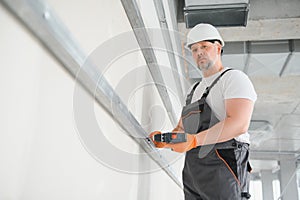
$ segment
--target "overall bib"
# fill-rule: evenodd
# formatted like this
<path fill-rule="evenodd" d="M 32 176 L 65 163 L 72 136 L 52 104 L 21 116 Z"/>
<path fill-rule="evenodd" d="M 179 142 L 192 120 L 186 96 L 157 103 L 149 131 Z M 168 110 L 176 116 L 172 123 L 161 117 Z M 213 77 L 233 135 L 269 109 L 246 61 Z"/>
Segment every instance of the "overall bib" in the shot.
<path fill-rule="evenodd" d="M 251 167 L 248 162 L 248 155 L 249 145 L 232 139 L 228 141 L 211 145 L 198 146 L 198 147 L 191 150 L 186 153 L 184 169 L 183 170 L 183 180 L 185 200 L 233 200 L 250 199 L 250 194 L 248 193 L 249 187 L 249 172 Z M 219 75 L 205 91 L 202 96 L 198 101 L 191 103 L 193 94 L 199 82 L 193 87 L 191 92 L 187 97 L 186 104 L 183 108 L 181 116 L 185 133 L 195 134 L 207 129 L 220 121 L 215 116 L 210 107 L 206 102 L 206 98 L 208 95 L 210 90 L 217 82 L 230 68 Z"/>

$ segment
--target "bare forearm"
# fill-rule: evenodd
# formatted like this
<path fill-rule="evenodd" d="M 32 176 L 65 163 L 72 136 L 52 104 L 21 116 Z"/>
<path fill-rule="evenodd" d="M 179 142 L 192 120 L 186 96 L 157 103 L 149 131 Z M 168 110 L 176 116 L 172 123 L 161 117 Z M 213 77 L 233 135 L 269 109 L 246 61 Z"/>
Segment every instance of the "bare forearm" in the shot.
<path fill-rule="evenodd" d="M 232 99 L 226 101 L 226 118 L 212 127 L 207 130 L 201 132 L 197 134 L 197 145 L 213 144 L 230 140 L 244 133 L 248 130 L 253 109 L 253 104 L 250 100 L 244 99 Z"/>
<path fill-rule="evenodd" d="M 226 118 L 225 120 L 218 123 L 209 129 L 208 129 L 197 134 L 197 146 L 211 144 L 213 144 L 227 141 L 236 137 L 246 132 L 248 127 L 248 125 L 241 127 L 241 125 L 237 123 L 234 119 Z"/>

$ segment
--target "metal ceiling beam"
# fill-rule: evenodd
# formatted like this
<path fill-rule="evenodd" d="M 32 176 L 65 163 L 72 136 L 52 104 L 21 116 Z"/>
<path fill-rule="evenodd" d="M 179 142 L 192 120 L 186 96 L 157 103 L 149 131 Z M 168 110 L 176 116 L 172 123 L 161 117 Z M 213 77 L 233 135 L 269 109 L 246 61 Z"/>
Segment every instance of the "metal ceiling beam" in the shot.
<path fill-rule="evenodd" d="M 179 187 L 181 187 L 181 183 L 170 167 L 166 161 L 155 148 L 152 142 L 147 139 L 147 134 L 116 93 L 99 71 L 95 65 L 88 64 L 81 68 L 85 62 L 86 56 L 81 50 L 81 49 L 70 33 L 57 16 L 56 17 L 49 5 L 42 1 L 34 0 L 1 0 L 0 2 L 20 20 L 42 43 L 47 49 L 63 66 L 68 72 L 82 84 L 93 97 L 95 97 L 100 106 L 102 106 L 113 118 L 148 154 L 168 175 Z M 118 115 L 113 115 L 111 107 L 118 111 Z M 101 78 L 101 84 L 98 83 L 100 76 Z M 77 74 L 80 70 L 84 72 L 82 73 Z M 136 138 L 135 136 L 140 136 L 140 138 Z"/>
<path fill-rule="evenodd" d="M 246 41 L 248 42 L 245 42 L 245 52 L 247 56 L 246 59 L 244 67 L 244 70 L 243 71 L 247 74 L 249 69 L 251 56 L 251 46 L 250 41 Z"/>
<path fill-rule="evenodd" d="M 249 43 L 250 50 L 252 54 L 267 54 L 271 53 L 273 54 L 278 53 L 282 53 L 299 52 L 300 45 L 300 40 L 296 40 L 292 39 L 294 40 L 275 40 L 255 41 L 248 41 Z M 226 44 L 224 47 L 224 55 L 233 54 L 242 54 L 247 53 L 247 49 L 249 49 L 247 46 L 247 42 L 226 42 Z"/>
<path fill-rule="evenodd" d="M 169 59 L 171 65 L 172 71 L 179 97 L 183 98 L 184 97 L 180 79 L 179 72 L 177 66 L 176 60 L 174 54 L 175 53 L 174 50 L 171 39 L 168 25 L 165 14 L 163 3 L 161 0 L 154 0 L 154 4 L 156 9 L 156 13 L 157 13 L 160 25 L 162 34 L 166 48 Z"/>
<path fill-rule="evenodd" d="M 257 160 L 279 160 L 283 158 L 290 159 L 299 158 L 300 152 L 298 151 L 269 151 L 255 150 L 251 150 L 250 148 L 250 159 Z"/>
<path fill-rule="evenodd" d="M 225 42 L 244 41 L 277 40 L 300 39 L 300 25 L 299 27 L 300 21 L 300 17 L 296 18 L 287 18 L 283 19 L 279 18 L 273 19 L 248 20 L 246 27 L 238 27 L 218 28 L 219 31 L 223 38 Z M 178 23 L 179 31 L 185 35 L 189 30 L 185 28 L 185 23 Z M 180 40 L 187 41 L 183 36 Z M 262 2 L 261 0 L 256 2 Z"/>
<path fill-rule="evenodd" d="M 294 41 L 295 40 L 289 40 L 289 50 L 290 52 L 287 57 L 279 74 L 280 78 L 282 76 L 290 61 L 294 53 L 295 48 Z"/>
<path fill-rule="evenodd" d="M 296 39 L 300 39 L 300 34 L 299 36 L 300 29 L 299 25 L 300 21 L 300 18 L 289 18 L 283 19 L 277 18 L 275 19 L 268 19 L 252 20 L 248 20 L 247 27 L 238 27 L 222 28 L 218 29 L 226 44 L 226 41 L 244 41 L 251 40 L 249 41 L 270 40 L 277 40 Z"/>
<path fill-rule="evenodd" d="M 146 62 L 152 77 L 154 81 L 166 110 L 170 119 L 171 123 L 175 126 L 177 122 L 176 116 L 165 84 L 154 52 L 147 30 L 144 23 L 138 6 L 135 0 L 120 0 L 123 6 L 129 21 L 136 37 L 138 43 L 140 47 Z"/>
<path fill-rule="evenodd" d="M 289 65 L 293 63 L 293 59 L 298 59 L 299 54 L 300 50 L 300 39 L 292 39 L 290 40 L 275 40 L 253 41 L 244 41 L 226 42 L 226 45 L 224 47 L 224 51 L 223 56 L 227 57 L 226 59 L 233 57 L 234 55 L 238 55 L 238 57 L 244 60 L 240 61 L 241 69 L 245 72 L 249 72 L 249 68 L 251 64 L 251 61 L 254 56 L 265 56 L 277 54 L 280 56 L 288 55 L 278 74 L 281 76 L 286 72 L 287 68 L 292 68 L 294 67 Z M 189 76 L 194 80 L 201 77 L 201 74 L 192 71 L 193 67 L 192 63 L 187 63 L 188 67 L 191 73 Z M 192 58 L 191 54 L 187 51 L 185 56 L 187 60 Z M 228 59 L 227 62 L 231 62 Z"/>

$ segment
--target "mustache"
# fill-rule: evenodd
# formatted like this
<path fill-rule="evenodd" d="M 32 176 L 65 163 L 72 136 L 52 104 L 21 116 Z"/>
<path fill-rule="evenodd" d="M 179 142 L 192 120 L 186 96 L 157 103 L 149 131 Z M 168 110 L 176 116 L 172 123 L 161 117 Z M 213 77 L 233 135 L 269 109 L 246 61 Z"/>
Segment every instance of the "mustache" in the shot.
<path fill-rule="evenodd" d="M 207 59 L 207 57 L 205 56 L 198 56 L 197 58 L 198 60 L 203 59 Z"/>

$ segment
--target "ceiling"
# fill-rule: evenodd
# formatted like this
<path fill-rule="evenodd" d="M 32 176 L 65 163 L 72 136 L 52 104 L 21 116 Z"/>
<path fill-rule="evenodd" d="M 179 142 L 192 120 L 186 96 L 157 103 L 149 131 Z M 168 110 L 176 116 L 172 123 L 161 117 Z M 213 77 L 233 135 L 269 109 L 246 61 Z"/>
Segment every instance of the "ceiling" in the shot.
<path fill-rule="evenodd" d="M 256 103 L 250 128 L 252 145 L 251 148 L 253 152 L 252 157 L 254 165 L 262 169 L 269 168 L 273 170 L 278 167 L 277 162 L 283 156 L 298 156 L 300 152 L 300 90 L 297 85 L 300 81 L 300 1 L 294 0 L 283 1 L 271 0 L 251 0 L 250 2 L 248 19 L 246 27 L 219 27 L 219 30 L 224 39 L 226 44 L 224 48 L 223 62 L 224 66 L 241 70 L 248 74 L 253 83 L 258 95 L 258 99 Z M 180 11 L 184 6 L 184 2 L 179 0 L 177 16 L 179 31 L 185 35 L 190 30 L 186 28 L 184 21 L 184 13 Z M 190 78 L 196 80 L 202 76 L 190 62 L 187 68 L 188 74 Z M 184 52 L 188 60 L 193 60 L 189 51 Z M 257 162 L 257 160 L 263 160 L 263 162 Z M 184 36 L 181 40 L 185 42 Z"/>

